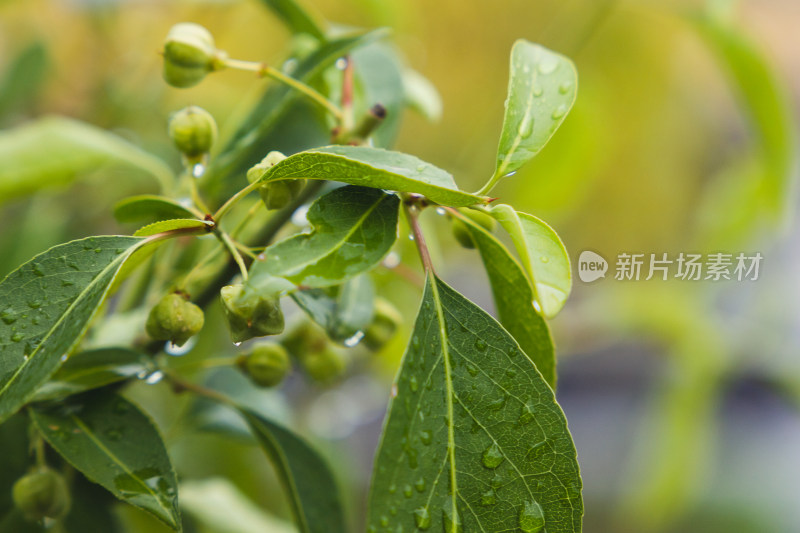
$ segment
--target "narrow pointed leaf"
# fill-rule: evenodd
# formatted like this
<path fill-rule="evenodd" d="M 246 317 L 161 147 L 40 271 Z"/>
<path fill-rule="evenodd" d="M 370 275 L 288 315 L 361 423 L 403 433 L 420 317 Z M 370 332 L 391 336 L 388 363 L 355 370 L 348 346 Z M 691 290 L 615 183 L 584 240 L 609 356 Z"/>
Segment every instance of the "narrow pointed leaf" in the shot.
<path fill-rule="evenodd" d="M 432 201 L 440 204 L 452 206 L 467 206 L 486 203 L 486 199 L 459 190 L 452 176 L 445 171 L 410 155 L 376 148 L 353 146 L 328 146 L 299 153 L 289 157 L 278 164 L 266 170 L 260 179 L 265 182 L 284 179 L 301 178 L 337 181 L 350 184 L 396 191 L 423 194 Z"/>
<path fill-rule="evenodd" d="M 57 246 L 39 255 L 7 276 L 0 285 L 0 423 L 24 405 L 36 391 L 62 364 L 62 356 L 69 354 L 85 331 L 96 310 L 101 304 L 109 288 L 126 259 L 147 240 L 141 238 L 120 236 L 102 236 L 75 241 Z"/>
<path fill-rule="evenodd" d="M 567 58 L 538 45 L 519 39 L 511 50 L 510 75 L 504 120 L 497 152 L 495 180 L 516 171 L 539 152 L 546 144 L 564 120 L 575 100 L 577 88 L 577 72 L 572 62 Z"/>
<path fill-rule="evenodd" d="M 572 284 L 569 257 L 563 244 L 554 230 L 543 221 L 531 215 L 516 211 L 508 205 L 501 204 L 491 208 L 490 213 L 509 234 L 520 257 L 523 266 L 534 288 L 534 296 L 540 307 L 542 314 L 547 318 L 552 318 L 561 310 L 571 290 Z"/>
<path fill-rule="evenodd" d="M 154 368 L 152 360 L 140 352 L 125 348 L 118 348 L 102 348 L 73 354 L 45 384 L 37 390 L 33 400 L 38 401 L 57 398 L 80 393 L 93 389 L 102 387 L 151 372 Z"/>
<path fill-rule="evenodd" d="M 513 338 L 488 314 L 433 276 L 429 276 L 410 344 L 404 356 L 376 460 L 371 490 L 368 524 L 372 529 L 454 531 L 580 533 L 583 508 L 580 477 L 575 448 L 564 416 L 550 388 Z"/>
<path fill-rule="evenodd" d="M 479 251 L 486 270 L 491 287 L 499 321 L 518 343 L 526 355 L 530 358 L 549 385 L 554 389 L 556 384 L 556 365 L 554 347 L 547 323 L 533 307 L 534 297 L 530 284 L 522 268 L 502 243 L 490 233 L 467 217 L 459 218 L 465 223 Z"/>
<path fill-rule="evenodd" d="M 177 496 L 177 480 L 162 439 L 153 422 L 135 405 L 113 392 L 99 391 L 71 397 L 67 402 L 51 405 L 41 405 L 32 410 L 31 418 L 48 443 L 71 464 L 90 480 L 106 488 L 119 499 L 148 511 L 174 529 L 181 530 Z"/>
<path fill-rule="evenodd" d="M 0 161 L 4 161 L 0 169 L 0 202 L 30 194 L 47 187 L 67 185 L 83 172 L 93 171 L 105 164 L 122 164 L 139 169 L 153 176 L 163 185 L 172 180 L 172 172 L 163 161 L 114 134 L 91 125 L 61 117 L 49 117 L 0 133 Z M 43 146 L 47 152 L 43 157 Z"/>
<path fill-rule="evenodd" d="M 135 232 L 135 236 L 150 236 L 169 231 L 181 230 L 181 234 L 201 234 L 206 233 L 212 230 L 214 226 L 212 222 L 203 220 L 193 219 L 173 219 L 171 220 L 164 220 L 150 224 L 141 228 Z"/>
<path fill-rule="evenodd" d="M 306 33 L 320 40 L 325 40 L 325 35 L 321 25 L 311 13 L 294 0 L 262 0 L 262 2 L 280 18 L 293 33 Z"/>
<path fill-rule="evenodd" d="M 127 198 L 117 203 L 114 208 L 114 217 L 120 222 L 154 222 L 162 220 L 184 218 L 191 218 L 197 216 L 191 210 L 176 201 L 166 197 L 155 195 L 139 195 Z"/>
<path fill-rule="evenodd" d="M 309 209 L 307 217 L 313 228 L 313 232 L 296 235 L 271 246 L 264 251 L 264 260 L 256 261 L 251 268 L 250 281 L 255 286 L 259 286 L 259 278 L 282 277 L 297 285 L 309 287 L 320 287 L 333 285 L 370 269 L 379 263 L 397 239 L 399 200 L 397 196 L 377 189 L 350 186 L 337 189 L 317 200 Z"/>
<path fill-rule="evenodd" d="M 247 409 L 239 410 L 275 467 L 284 489 L 288 496 L 297 527 L 301 533 L 343 533 L 347 531 L 338 487 L 330 469 L 320 455 L 303 440 L 287 429 Z"/>

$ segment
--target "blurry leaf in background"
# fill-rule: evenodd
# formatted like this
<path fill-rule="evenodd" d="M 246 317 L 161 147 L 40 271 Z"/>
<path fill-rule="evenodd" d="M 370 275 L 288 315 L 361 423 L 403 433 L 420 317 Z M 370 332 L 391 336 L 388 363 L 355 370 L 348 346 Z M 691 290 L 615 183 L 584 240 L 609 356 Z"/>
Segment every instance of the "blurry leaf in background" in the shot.
<path fill-rule="evenodd" d="M 306 8 L 294 0 L 260 0 L 267 6 L 281 19 L 294 34 L 306 33 L 322 41 L 326 40 L 322 22 Z"/>
<path fill-rule="evenodd" d="M 440 94 L 431 81 L 415 70 L 407 67 L 403 72 L 403 83 L 406 101 L 409 106 L 420 114 L 425 118 L 433 122 L 440 120 L 443 112 L 443 105 Z"/>
<path fill-rule="evenodd" d="M 365 274 L 351 279 L 340 286 L 326 289 L 312 289 L 296 291 L 290 295 L 294 300 L 317 324 L 321 326 L 334 341 L 347 344 L 351 339 L 360 340 L 364 330 L 373 318 L 375 290 L 370 277 Z"/>
<path fill-rule="evenodd" d="M 72 119 L 61 117 L 48 117 L 13 129 L 0 132 L 0 161 L 4 162 L 0 168 L 0 203 L 19 197 L 32 194 L 42 189 L 67 185 L 83 173 L 96 170 L 103 165 L 114 164 L 123 164 L 139 169 L 155 178 L 162 187 L 172 182 L 172 171 L 165 163 L 118 136 L 107 131 Z"/>
<path fill-rule="evenodd" d="M 162 220 L 182 218 L 190 218 L 197 215 L 192 211 L 173 199 L 155 195 L 139 195 L 126 198 L 114 205 L 114 216 L 120 222 L 154 222 Z"/>
<path fill-rule="evenodd" d="M 0 76 L 0 125 L 4 125 L 8 116 L 12 119 L 15 115 L 28 112 L 38 95 L 48 70 L 49 62 L 47 50 L 43 42 L 36 41 L 21 50 L 8 67 Z"/>
<path fill-rule="evenodd" d="M 210 479 L 186 481 L 180 485 L 181 509 L 215 533 L 294 533 L 298 530 L 292 524 L 265 513 L 232 483 L 225 478 L 210 478 Z"/>

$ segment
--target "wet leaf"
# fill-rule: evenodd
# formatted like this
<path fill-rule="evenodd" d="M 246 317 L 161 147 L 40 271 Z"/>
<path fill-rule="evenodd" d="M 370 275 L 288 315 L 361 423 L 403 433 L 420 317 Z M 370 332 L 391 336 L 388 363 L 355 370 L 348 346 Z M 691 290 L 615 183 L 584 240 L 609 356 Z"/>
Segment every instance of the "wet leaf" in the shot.
<path fill-rule="evenodd" d="M 490 213 L 510 235 L 526 273 L 533 286 L 535 299 L 545 317 L 550 319 L 560 311 L 571 291 L 572 284 L 569 257 L 563 244 L 554 230 L 543 221 L 531 215 L 515 211 L 511 206 L 500 204 L 490 208 Z"/>
<path fill-rule="evenodd" d="M 548 384 L 555 390 L 556 378 L 556 363 L 553 342 L 546 322 L 533 307 L 534 298 L 532 289 L 522 267 L 499 240 L 479 225 L 467 217 L 459 218 L 466 224 L 480 254 L 488 275 L 499 320 L 505 329 L 513 336 L 525 353 L 533 362 Z"/>
<path fill-rule="evenodd" d="M 193 219 L 174 219 L 170 220 L 164 220 L 150 224 L 141 228 L 135 232 L 135 236 L 150 236 L 170 231 L 181 230 L 181 234 L 203 234 L 212 230 L 214 226 L 212 222 L 203 220 Z"/>
<path fill-rule="evenodd" d="M 419 314 L 399 373 L 374 468 L 368 522 L 371 531 L 393 530 L 478 531 L 513 531 L 561 533 L 580 533 L 583 509 L 580 477 L 575 448 L 563 413 L 550 388 L 513 338 L 490 316 L 434 276 L 429 276 Z"/>
<path fill-rule="evenodd" d="M 90 480 L 103 486 L 119 499 L 148 511 L 174 529 L 181 530 L 177 496 L 177 480 L 162 439 L 153 422 L 135 405 L 115 393 L 103 390 L 72 397 L 66 402 L 50 406 L 39 405 L 31 411 L 31 418 L 49 444 L 71 464 Z"/>
<path fill-rule="evenodd" d="M 278 164 L 266 170 L 260 179 L 265 182 L 276 180 L 300 178 L 329 180 L 395 191 L 423 194 L 433 202 L 451 206 L 467 206 L 485 203 L 485 199 L 459 190 L 452 176 L 447 172 L 408 154 L 369 147 L 353 146 L 328 146 L 299 153 L 289 157 Z"/>
<path fill-rule="evenodd" d="M 309 209 L 307 217 L 313 228 L 313 232 L 296 235 L 268 247 L 264 252 L 265 259 L 255 262 L 251 268 L 250 283 L 255 286 L 259 285 L 259 279 L 268 280 L 273 277 L 282 277 L 297 285 L 308 287 L 322 287 L 336 284 L 375 267 L 387 253 L 397 238 L 399 199 L 396 195 L 386 193 L 380 190 L 363 187 L 348 186 L 337 189 L 315 201 Z"/>
<path fill-rule="evenodd" d="M 34 258 L 7 276 L 0 284 L 0 395 L 0 423 L 23 406 L 35 392 L 62 364 L 62 357 L 70 353 L 85 331 L 93 315 L 102 302 L 110 286 L 128 257 L 145 243 L 147 239 L 119 236 L 103 236 L 74 241 L 54 247 Z"/>

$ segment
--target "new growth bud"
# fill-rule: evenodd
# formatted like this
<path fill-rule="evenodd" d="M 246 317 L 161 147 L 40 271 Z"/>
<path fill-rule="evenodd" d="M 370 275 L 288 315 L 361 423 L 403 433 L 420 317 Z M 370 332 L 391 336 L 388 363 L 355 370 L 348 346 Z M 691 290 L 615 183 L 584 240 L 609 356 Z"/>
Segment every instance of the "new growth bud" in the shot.
<path fill-rule="evenodd" d="M 257 385 L 261 387 L 273 387 L 279 384 L 285 378 L 291 367 L 287 351 L 282 345 L 271 342 L 264 342 L 256 345 L 248 355 L 241 357 L 237 363 L 243 372 Z"/>
<path fill-rule="evenodd" d="M 169 135 L 178 150 L 190 161 L 200 158 L 208 153 L 216 140 L 218 132 L 216 123 L 212 115 L 202 108 L 195 106 L 189 106 L 173 114 L 170 119 L 168 127 Z"/>
<path fill-rule="evenodd" d="M 223 287 L 220 292 L 224 312 L 228 321 L 232 341 L 236 343 L 242 342 L 252 338 L 270 335 L 276 335 L 282 332 L 284 328 L 284 318 L 278 297 L 266 297 L 241 284 L 237 284 Z"/>
<path fill-rule="evenodd" d="M 12 497 L 15 505 L 29 521 L 39 521 L 45 518 L 57 519 L 66 515 L 71 505 L 71 499 L 67 485 L 61 474 L 49 469 L 42 469 L 26 475 L 15 482 L 12 489 Z"/>
<path fill-rule="evenodd" d="M 290 179 L 288 180 L 270 181 L 259 187 L 259 193 L 267 209 L 279 209 L 286 206 L 298 196 L 305 186 L 306 180 L 302 179 Z M 277 151 L 272 151 L 259 163 L 248 170 L 247 175 L 248 182 L 253 183 L 260 179 L 269 168 L 286 159 L 285 155 Z"/>
<path fill-rule="evenodd" d="M 227 56 L 225 52 L 217 50 L 211 33 L 204 27 L 194 23 L 180 23 L 173 26 L 168 33 L 163 50 L 164 64 L 163 77 L 170 85 L 180 88 L 187 88 L 197 85 L 210 72 L 224 68 Z"/>
<path fill-rule="evenodd" d="M 146 330 L 149 336 L 156 340 L 170 341 L 177 346 L 182 346 L 190 338 L 202 329 L 204 322 L 203 310 L 179 294 L 173 293 L 165 296 L 151 310 L 146 323 Z"/>

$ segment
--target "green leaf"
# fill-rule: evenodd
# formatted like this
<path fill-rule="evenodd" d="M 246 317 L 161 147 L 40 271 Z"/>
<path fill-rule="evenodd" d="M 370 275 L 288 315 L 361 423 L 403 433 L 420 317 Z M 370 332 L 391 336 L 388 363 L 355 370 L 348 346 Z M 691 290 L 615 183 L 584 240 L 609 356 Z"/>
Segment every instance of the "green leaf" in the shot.
<path fill-rule="evenodd" d="M 313 227 L 313 232 L 299 234 L 274 244 L 264 250 L 265 259 L 253 263 L 250 274 L 250 283 L 255 286 L 259 285 L 259 278 L 282 277 L 297 285 L 308 287 L 322 287 L 336 284 L 370 269 L 380 262 L 397 239 L 398 229 L 399 200 L 397 196 L 372 188 L 349 186 L 337 189 L 318 199 L 311 206 L 306 217 Z"/>
<path fill-rule="evenodd" d="M 44 188 L 67 185 L 82 173 L 96 170 L 103 165 L 112 163 L 123 164 L 139 169 L 157 178 L 163 186 L 172 180 L 172 172 L 165 163 L 118 136 L 99 128 L 77 121 L 61 117 L 48 117 L 12 130 L 0 131 L 0 161 L 4 161 L 0 169 L 0 200 L 5 201 L 31 194 Z"/>
<path fill-rule="evenodd" d="M 354 64 L 355 92 L 355 101 L 354 110 L 356 118 L 365 115 L 372 106 L 378 103 L 382 105 L 386 111 L 386 116 L 371 137 L 376 147 L 388 147 L 392 145 L 399 131 L 406 100 L 403 83 L 402 63 L 395 48 L 387 43 L 379 41 L 357 49 L 350 56 Z M 341 80 L 341 72 L 337 77 Z M 341 81 L 337 84 L 341 87 Z"/>
<path fill-rule="evenodd" d="M 219 155 L 212 163 L 206 174 L 219 187 L 223 187 L 235 173 L 243 173 L 251 166 L 259 162 L 264 156 L 264 146 L 274 147 L 274 143 L 265 144 L 265 139 L 272 137 L 276 127 L 281 126 L 281 135 L 284 128 L 295 126 L 290 122 L 284 123 L 281 119 L 286 111 L 291 108 L 290 104 L 302 96 L 284 84 L 271 84 L 263 96 Z M 385 37 L 388 33 L 384 28 L 370 32 L 346 36 L 327 42 L 308 57 L 300 61 L 298 65 L 292 72 L 292 77 L 305 83 L 309 83 L 337 60 L 355 49 Z"/>
<path fill-rule="evenodd" d="M 779 219 L 787 209 L 792 207 L 789 201 L 798 161 L 797 150 L 798 132 L 790 97 L 775 71 L 755 44 L 738 29 L 718 20 L 710 19 L 699 19 L 694 21 L 698 31 L 706 40 L 730 76 L 742 107 L 748 118 L 756 143 L 756 151 L 762 172 L 755 178 L 759 180 L 757 198 L 764 203 L 764 207 Z"/>
<path fill-rule="evenodd" d="M 97 308 L 101 305 L 110 285 L 127 258 L 147 240 L 141 238 L 120 236 L 103 236 L 74 241 L 54 247 L 36 257 L 7 276 L 0 284 L 0 395 L 0 423 L 24 405 L 41 385 L 61 366 L 63 356 L 71 352 L 86 329 Z"/>
<path fill-rule="evenodd" d="M 209 232 L 214 228 L 214 224 L 209 221 L 194 219 L 173 219 L 171 220 L 164 220 L 150 224 L 141 228 L 135 232 L 135 236 L 139 237 L 156 235 L 164 232 L 180 230 L 180 234 L 203 234 Z"/>
<path fill-rule="evenodd" d="M 47 49 L 42 41 L 35 41 L 22 50 L 12 61 L 4 72 L 0 86 L 0 119 L 10 114 L 24 113 L 28 111 L 40 92 L 49 66 Z"/>
<path fill-rule="evenodd" d="M 517 40 L 512 50 L 510 65 L 510 76 L 505 114 L 497 154 L 496 169 L 493 177 L 480 192 L 486 194 L 499 179 L 514 173 L 542 149 L 562 123 L 575 101 L 577 88 L 577 72 L 572 62 L 567 58 L 538 45 L 522 40 Z"/>
<path fill-rule="evenodd" d="M 550 388 L 513 338 L 489 315 L 434 276 L 429 276 L 409 347 L 392 389 L 397 391 L 392 400 L 376 460 L 370 494 L 368 523 L 371 531 L 394 530 L 415 531 L 419 530 L 454 531 L 580 533 L 583 509 L 580 477 L 575 448 L 564 416 Z"/>
<path fill-rule="evenodd" d="M 142 353 L 130 349 L 129 348 L 102 348 L 74 354 L 63 364 L 50 380 L 37 390 L 33 400 L 38 401 L 58 398 L 64 396 L 77 394 L 150 373 L 153 369 L 152 361 Z"/>
<path fill-rule="evenodd" d="M 174 200 L 166 197 L 154 195 L 138 195 L 121 200 L 114 207 L 114 217 L 122 223 L 147 221 L 152 222 L 171 219 L 197 217 L 197 213 Z"/>
<path fill-rule="evenodd" d="M 300 533 L 343 533 L 347 531 L 338 488 L 332 473 L 323 459 L 304 441 L 290 431 L 247 409 L 240 410 L 260 444 L 274 465 L 284 489 L 289 497 L 291 508 Z"/>
<path fill-rule="evenodd" d="M 544 222 L 534 216 L 516 211 L 505 203 L 491 207 L 489 212 L 504 228 L 509 233 L 526 272 L 533 285 L 535 300 L 546 318 L 552 318 L 561 310 L 571 290 L 572 283 L 569 257 L 563 244 L 554 230 Z"/>
<path fill-rule="evenodd" d="M 452 176 L 447 172 L 408 154 L 369 147 L 349 146 L 328 146 L 295 154 L 266 170 L 260 179 L 264 182 L 285 179 L 301 178 L 329 180 L 364 186 L 396 191 L 422 194 L 432 201 L 440 204 L 459 207 L 485 203 L 486 199 L 459 190 Z"/>
<path fill-rule="evenodd" d="M 307 33 L 322 41 L 325 41 L 325 34 L 319 22 L 305 9 L 298 3 L 293 0 L 262 0 L 263 3 L 279 17 L 294 34 L 301 33 Z"/>
<path fill-rule="evenodd" d="M 310 289 L 294 292 L 291 296 L 300 307 L 318 324 L 325 329 L 331 339 L 335 341 L 347 344 L 352 340 L 356 342 L 360 340 L 359 331 L 363 336 L 363 329 L 368 326 L 372 319 L 374 310 L 374 287 L 368 275 L 362 275 L 351 279 L 341 286 L 324 289 Z"/>
<path fill-rule="evenodd" d="M 410 68 L 403 71 L 403 83 L 406 101 L 410 107 L 416 111 L 425 118 L 432 122 L 437 122 L 441 119 L 443 104 L 439 93 L 434 84 L 420 73 Z"/>
<path fill-rule="evenodd" d="M 155 425 L 137 406 L 115 393 L 107 391 L 100 391 L 72 397 L 66 402 L 48 406 L 40 405 L 31 411 L 31 418 L 48 443 L 71 464 L 90 480 L 106 488 L 119 499 L 148 511 L 174 529 L 181 530 L 181 523 L 177 497 L 177 480 L 162 439 Z"/>
<path fill-rule="evenodd" d="M 489 279 L 500 323 L 516 340 L 526 355 L 530 358 L 549 385 L 554 389 L 556 385 L 556 366 L 554 346 L 546 321 L 535 310 L 533 304 L 534 298 L 532 289 L 522 267 L 499 240 L 468 217 L 460 217 L 466 225 L 479 251 Z"/>

